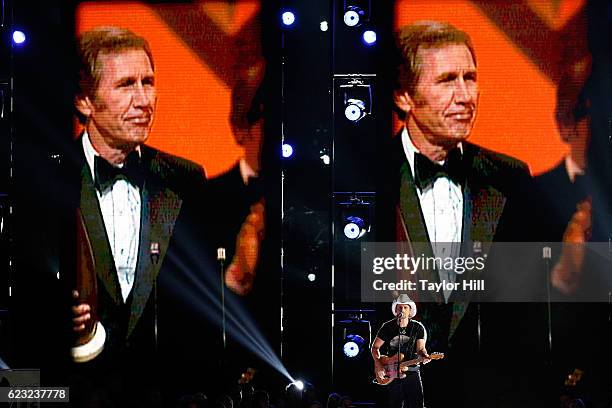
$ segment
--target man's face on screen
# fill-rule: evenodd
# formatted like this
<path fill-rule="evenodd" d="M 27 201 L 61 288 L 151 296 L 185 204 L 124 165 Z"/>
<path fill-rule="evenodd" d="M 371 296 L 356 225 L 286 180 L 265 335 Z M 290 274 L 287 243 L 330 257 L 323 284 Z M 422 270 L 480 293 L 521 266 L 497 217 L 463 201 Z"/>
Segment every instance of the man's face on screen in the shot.
<path fill-rule="evenodd" d="M 437 48 L 420 48 L 417 55 L 421 66 L 419 80 L 415 88 L 414 95 L 408 98 L 409 105 L 408 122 L 412 121 L 411 132 L 415 131 L 420 133 L 433 144 L 455 144 L 459 141 L 468 138 L 474 125 L 479 96 L 477 78 L 477 70 L 470 52 L 467 46 L 460 44 L 451 44 Z"/>
<path fill-rule="evenodd" d="M 101 67 L 101 76 L 98 87 L 93 97 L 89 102 L 88 129 L 90 133 L 97 132 L 109 146 L 122 149 L 131 149 L 147 140 L 152 125 L 156 101 L 156 93 L 154 73 L 149 58 L 144 50 L 133 49 L 111 54 L 102 54 L 98 56 Z"/>

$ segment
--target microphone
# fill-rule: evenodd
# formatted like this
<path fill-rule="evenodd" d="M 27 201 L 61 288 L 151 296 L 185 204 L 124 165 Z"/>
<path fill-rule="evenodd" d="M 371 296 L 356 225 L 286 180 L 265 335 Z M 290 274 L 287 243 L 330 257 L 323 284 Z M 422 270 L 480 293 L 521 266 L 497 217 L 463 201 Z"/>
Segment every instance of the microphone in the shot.
<path fill-rule="evenodd" d="M 159 242 L 151 242 L 150 247 L 150 254 L 151 260 L 153 264 L 157 264 L 159 260 L 160 254 L 160 247 Z"/>
<path fill-rule="evenodd" d="M 225 296 L 225 274 L 224 265 L 226 258 L 226 252 L 224 247 L 218 247 L 217 250 L 217 261 L 219 262 L 220 278 L 220 295 L 221 299 L 222 319 L 222 330 L 223 354 L 226 350 L 226 319 Z"/>
<path fill-rule="evenodd" d="M 217 260 L 221 262 L 225 261 L 226 259 L 226 255 L 225 248 L 219 247 L 221 248 L 217 248 Z"/>
<path fill-rule="evenodd" d="M 399 312 L 397 315 L 397 319 L 400 320 L 404 317 L 403 312 Z"/>

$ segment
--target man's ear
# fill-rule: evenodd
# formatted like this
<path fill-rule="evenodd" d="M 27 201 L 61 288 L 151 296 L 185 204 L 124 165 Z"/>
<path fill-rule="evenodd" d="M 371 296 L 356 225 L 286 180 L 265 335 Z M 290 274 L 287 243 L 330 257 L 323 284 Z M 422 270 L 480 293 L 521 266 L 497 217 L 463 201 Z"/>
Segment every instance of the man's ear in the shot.
<path fill-rule="evenodd" d="M 413 106 L 413 102 L 407 91 L 403 90 L 394 90 L 394 102 L 398 109 L 404 112 L 408 115 Z"/>
<path fill-rule="evenodd" d="M 76 109 L 84 116 L 88 118 L 89 118 L 92 113 L 93 107 L 90 98 L 86 96 L 82 95 L 77 95 L 74 102 L 75 104 Z"/>

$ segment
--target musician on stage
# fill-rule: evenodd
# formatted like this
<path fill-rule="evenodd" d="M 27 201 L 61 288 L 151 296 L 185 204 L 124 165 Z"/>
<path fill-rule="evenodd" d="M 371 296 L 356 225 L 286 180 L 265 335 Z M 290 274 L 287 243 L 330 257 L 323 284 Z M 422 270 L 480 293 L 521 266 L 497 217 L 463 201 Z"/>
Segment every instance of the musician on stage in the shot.
<path fill-rule="evenodd" d="M 404 378 L 397 378 L 396 373 L 389 373 L 381 360 L 381 348 L 385 356 L 398 356 L 397 365 L 401 362 L 419 357 L 423 358 L 422 362 L 426 364 L 431 360 L 425 346 L 427 337 L 426 329 L 421 323 L 413 319 L 417 312 L 416 305 L 406 294 L 402 294 L 392 302 L 392 311 L 395 317 L 381 326 L 372 344 L 371 351 L 374 362 L 376 379 L 379 383 L 389 377 L 396 377 L 393 381 L 384 387 L 387 395 L 386 406 L 390 408 L 419 408 L 424 408 L 422 383 L 418 365 L 408 367 Z M 403 358 L 397 355 L 402 352 Z"/>

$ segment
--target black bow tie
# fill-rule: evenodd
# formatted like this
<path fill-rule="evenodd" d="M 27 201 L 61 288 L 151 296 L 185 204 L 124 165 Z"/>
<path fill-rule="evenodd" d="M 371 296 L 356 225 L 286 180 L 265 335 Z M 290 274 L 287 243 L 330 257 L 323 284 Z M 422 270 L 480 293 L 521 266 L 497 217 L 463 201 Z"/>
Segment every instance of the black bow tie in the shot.
<path fill-rule="evenodd" d="M 463 183 L 464 173 L 462 163 L 462 155 L 458 147 L 449 152 L 443 166 L 433 162 L 425 156 L 415 152 L 415 184 L 421 191 L 430 184 L 435 182 L 436 179 L 440 177 L 445 177 L 460 185 Z"/>
<path fill-rule="evenodd" d="M 140 157 L 137 151 L 132 151 L 127 157 L 123 167 L 119 168 L 112 165 L 100 156 L 95 156 L 94 161 L 94 167 L 95 185 L 101 192 L 112 186 L 117 179 L 125 179 L 133 185 L 138 187 L 142 187 L 144 180 L 144 175 L 142 169 Z"/>

